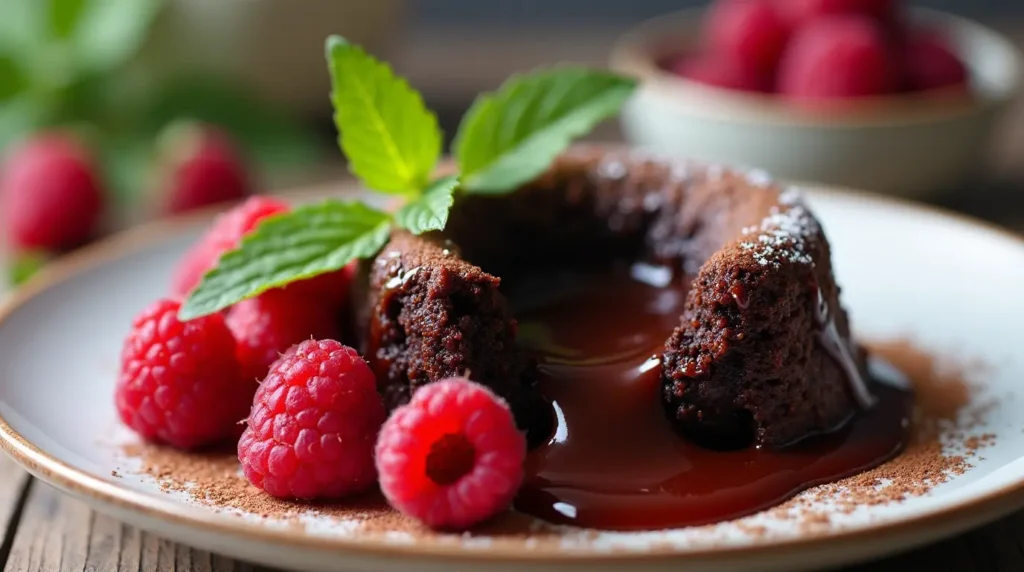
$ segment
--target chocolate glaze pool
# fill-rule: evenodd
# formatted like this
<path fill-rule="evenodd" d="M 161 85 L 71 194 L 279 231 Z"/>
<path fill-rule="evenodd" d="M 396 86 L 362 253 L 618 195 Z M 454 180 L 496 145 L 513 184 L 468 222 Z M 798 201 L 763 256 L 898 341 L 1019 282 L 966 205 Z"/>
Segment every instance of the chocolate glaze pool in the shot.
<path fill-rule="evenodd" d="M 545 443 L 530 452 L 526 466 L 526 479 L 515 503 L 516 509 L 553 522 L 610 530 L 648 530 L 712 523 L 744 516 L 778 504 L 802 490 L 866 470 L 897 455 L 907 442 L 912 401 L 910 393 L 877 380 L 868 380 L 876 403 L 827 433 L 811 436 L 782 449 L 750 447 L 729 451 L 717 451 L 696 446 L 674 431 L 659 399 L 661 366 L 657 356 L 683 310 L 686 280 L 674 277 L 668 269 L 634 264 L 596 273 L 578 272 L 543 276 L 543 284 L 518 284 L 510 293 L 520 321 L 519 343 L 529 348 L 539 363 L 540 389 L 551 405 L 555 428 Z"/>

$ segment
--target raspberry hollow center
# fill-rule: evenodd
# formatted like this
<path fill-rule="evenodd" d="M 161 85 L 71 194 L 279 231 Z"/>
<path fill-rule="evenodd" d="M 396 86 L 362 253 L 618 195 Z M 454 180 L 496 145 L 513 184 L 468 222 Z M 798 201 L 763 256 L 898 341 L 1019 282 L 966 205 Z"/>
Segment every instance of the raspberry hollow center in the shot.
<path fill-rule="evenodd" d="M 442 486 L 446 486 L 456 482 L 471 471 L 475 465 L 476 449 L 462 433 L 450 433 L 444 435 L 433 443 L 426 459 L 426 474 L 435 483 Z"/>

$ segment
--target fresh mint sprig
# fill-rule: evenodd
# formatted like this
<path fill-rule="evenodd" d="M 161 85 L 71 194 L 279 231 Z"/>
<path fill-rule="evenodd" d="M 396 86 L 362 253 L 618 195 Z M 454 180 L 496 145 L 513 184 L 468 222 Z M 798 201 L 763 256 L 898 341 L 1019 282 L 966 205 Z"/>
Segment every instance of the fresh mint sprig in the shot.
<path fill-rule="evenodd" d="M 460 173 L 431 180 L 441 156 L 442 138 L 436 116 L 424 105 L 422 96 L 384 63 L 339 36 L 328 38 L 326 48 L 340 147 L 349 160 L 351 171 L 371 190 L 404 196 L 405 204 L 390 214 L 357 202 L 325 201 L 266 219 L 233 250 L 223 255 L 215 268 L 209 271 L 181 308 L 180 317 L 185 320 L 217 312 L 244 299 L 293 282 L 340 269 L 356 258 L 371 258 L 385 245 L 394 226 L 416 234 L 444 229 L 457 193 L 507 194 L 542 173 L 572 141 L 617 112 L 636 87 L 636 81 L 609 73 L 578 68 L 554 68 L 514 77 L 492 93 L 480 96 L 462 120 L 453 150 Z"/>
<path fill-rule="evenodd" d="M 339 131 L 339 143 L 350 164 L 350 169 L 370 189 L 384 192 L 416 195 L 424 189 L 441 156 L 442 137 L 436 116 L 426 108 L 422 96 L 403 79 L 395 75 L 387 64 L 375 59 L 360 48 L 334 35 L 327 42 L 327 55 L 332 83 L 331 99 L 335 110 L 335 122 Z"/>
<path fill-rule="evenodd" d="M 399 227 L 406 229 L 415 234 L 444 229 L 447 223 L 449 211 L 454 202 L 454 194 L 459 185 L 459 177 L 452 175 L 437 180 L 430 185 L 424 191 L 420 198 L 403 206 L 395 213 L 394 220 Z"/>
<path fill-rule="evenodd" d="M 497 92 L 480 96 L 464 117 L 456 137 L 454 151 L 463 179 L 462 188 L 468 192 L 495 194 L 507 193 L 540 175 L 560 153 L 568 147 L 574 139 L 587 133 L 603 120 L 615 115 L 637 86 L 634 80 L 613 74 L 579 68 L 556 68 L 509 79 Z"/>
<path fill-rule="evenodd" d="M 239 247 L 223 255 L 215 268 L 205 275 L 200 285 L 190 296 L 180 312 L 181 319 L 189 319 L 217 312 L 239 301 L 286 284 L 342 268 L 352 259 L 374 255 L 388 241 L 392 217 L 356 201 L 344 202 L 329 200 L 324 202 L 300 207 L 287 214 L 269 217 L 244 239 Z"/>

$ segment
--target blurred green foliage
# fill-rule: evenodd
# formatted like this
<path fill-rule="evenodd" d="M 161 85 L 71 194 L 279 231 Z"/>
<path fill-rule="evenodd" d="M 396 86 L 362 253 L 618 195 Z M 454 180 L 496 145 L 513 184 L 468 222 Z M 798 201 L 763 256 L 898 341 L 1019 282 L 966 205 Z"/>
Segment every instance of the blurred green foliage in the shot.
<path fill-rule="evenodd" d="M 143 45 L 164 4 L 164 0 L 0 0 L 0 149 L 31 132 L 45 127 L 60 126 L 80 130 L 99 153 L 110 185 L 122 197 L 136 193 L 143 185 L 156 134 L 168 123 L 182 118 L 216 123 L 234 135 L 253 163 L 263 170 L 295 169 L 319 158 L 320 143 L 315 136 L 282 112 L 225 78 L 192 77 L 133 83 L 132 73 L 122 73 Z"/>
<path fill-rule="evenodd" d="M 25 282 L 45 266 L 50 261 L 51 257 L 45 253 L 41 252 L 18 253 L 8 265 L 7 272 L 7 278 L 10 284 L 17 286 Z"/>

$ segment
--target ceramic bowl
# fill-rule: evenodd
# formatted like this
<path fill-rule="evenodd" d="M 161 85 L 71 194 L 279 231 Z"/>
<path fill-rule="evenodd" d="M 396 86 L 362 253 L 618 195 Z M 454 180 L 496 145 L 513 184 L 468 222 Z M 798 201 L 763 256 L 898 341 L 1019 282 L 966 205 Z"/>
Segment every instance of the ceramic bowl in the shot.
<path fill-rule="evenodd" d="M 641 78 L 642 86 L 621 115 L 622 126 L 629 142 L 661 151 L 717 162 L 761 168 L 785 179 L 817 182 L 918 198 L 956 185 L 974 172 L 1002 113 L 1021 87 L 1021 56 L 1018 50 L 1002 36 L 971 21 L 935 11 L 911 10 L 910 22 L 942 30 L 950 37 L 971 72 L 971 97 L 901 95 L 866 99 L 838 114 L 803 111 L 771 95 L 755 95 L 711 87 L 667 73 L 656 64 L 666 56 L 696 51 L 703 10 L 686 10 L 647 21 L 625 34 L 614 47 L 611 59 L 613 69 Z"/>

